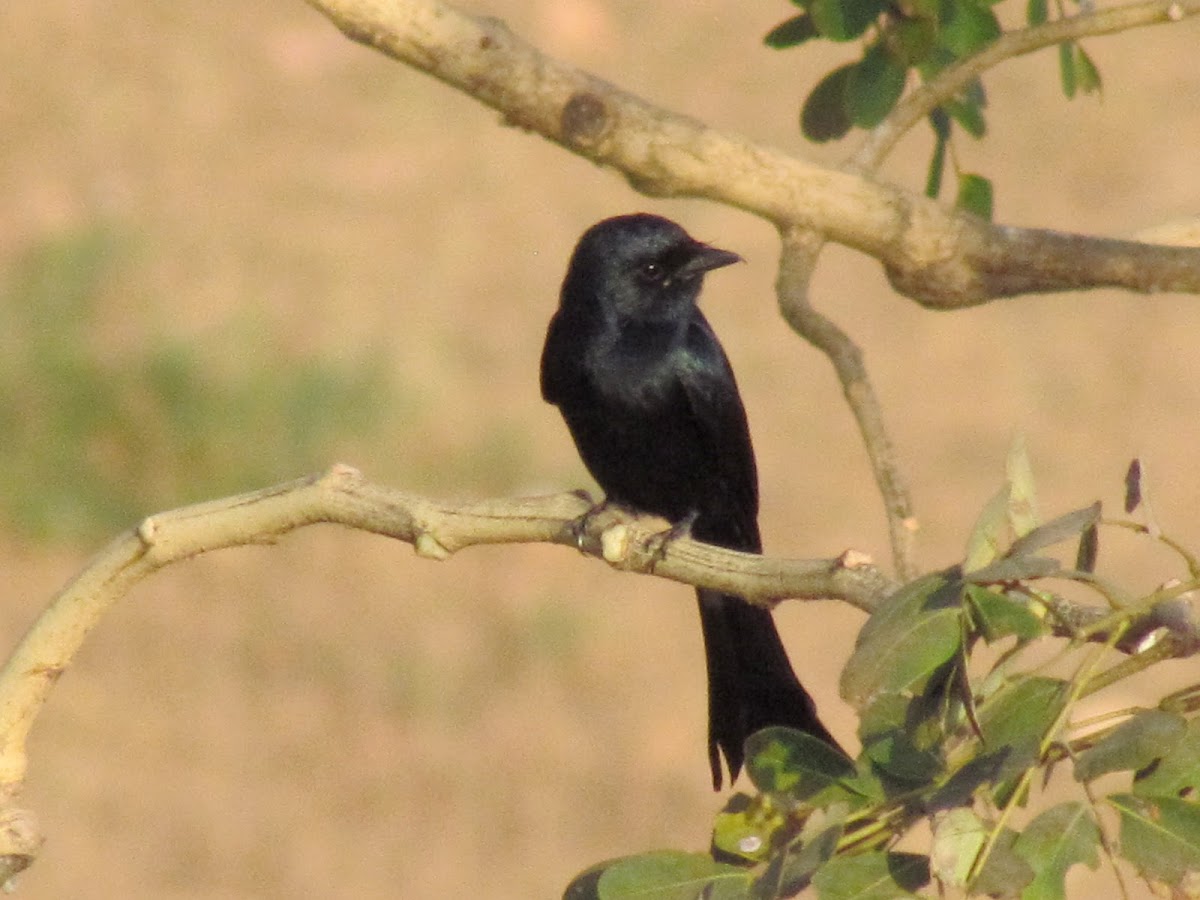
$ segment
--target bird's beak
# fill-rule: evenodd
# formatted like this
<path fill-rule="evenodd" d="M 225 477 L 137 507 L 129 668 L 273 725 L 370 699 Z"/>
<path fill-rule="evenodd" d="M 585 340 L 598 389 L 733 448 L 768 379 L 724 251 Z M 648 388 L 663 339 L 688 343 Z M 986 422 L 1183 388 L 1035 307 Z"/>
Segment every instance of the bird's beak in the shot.
<path fill-rule="evenodd" d="M 693 254 L 674 274 L 674 278 L 683 279 L 735 263 L 743 261 L 738 254 L 697 242 L 694 248 Z"/>

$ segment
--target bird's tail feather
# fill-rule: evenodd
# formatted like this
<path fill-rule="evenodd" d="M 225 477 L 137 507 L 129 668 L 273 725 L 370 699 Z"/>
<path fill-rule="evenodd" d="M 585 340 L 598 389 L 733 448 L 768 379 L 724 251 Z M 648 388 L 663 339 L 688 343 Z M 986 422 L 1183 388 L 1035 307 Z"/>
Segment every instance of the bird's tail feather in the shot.
<path fill-rule="evenodd" d="M 770 612 L 750 604 L 738 597 L 707 590 L 697 590 L 707 662 L 709 701 L 709 754 L 715 790 L 722 786 L 722 753 L 733 783 L 742 768 L 745 739 L 757 730 L 776 725 L 791 727 L 804 731 L 840 749 L 837 743 L 818 718 L 814 702 L 794 673 Z"/>

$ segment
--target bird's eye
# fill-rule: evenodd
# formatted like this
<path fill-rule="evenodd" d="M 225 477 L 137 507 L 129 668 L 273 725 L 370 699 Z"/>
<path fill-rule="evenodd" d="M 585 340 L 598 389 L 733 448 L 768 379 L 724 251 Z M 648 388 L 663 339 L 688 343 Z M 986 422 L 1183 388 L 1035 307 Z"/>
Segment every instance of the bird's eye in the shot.
<path fill-rule="evenodd" d="M 661 281 L 664 276 L 664 269 L 658 262 L 646 262 L 641 265 L 638 270 L 638 274 L 641 279 L 648 283 L 656 283 Z"/>

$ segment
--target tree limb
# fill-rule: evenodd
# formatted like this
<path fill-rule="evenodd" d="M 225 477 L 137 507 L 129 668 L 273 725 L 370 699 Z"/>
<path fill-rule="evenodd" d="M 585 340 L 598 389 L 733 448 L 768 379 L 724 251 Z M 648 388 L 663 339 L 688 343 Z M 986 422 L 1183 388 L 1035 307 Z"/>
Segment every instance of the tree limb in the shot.
<path fill-rule="evenodd" d="M 814 260 L 824 243 L 814 232 L 806 229 L 792 229 L 782 234 L 782 252 L 776 289 L 782 314 L 792 328 L 829 357 L 841 384 L 844 394 L 858 425 L 885 508 L 895 571 L 902 582 L 917 576 L 918 571 L 915 556 L 915 538 L 917 527 L 912 501 L 883 419 L 882 410 L 865 369 L 862 351 L 846 333 L 811 304 L 808 297 L 808 286 Z"/>
<path fill-rule="evenodd" d="M 545 55 L 494 19 L 473 17 L 435 0 L 306 0 L 353 39 L 430 74 L 500 111 L 506 123 L 535 132 L 579 155 L 622 172 L 638 190 L 653 196 L 688 196 L 715 200 L 757 214 L 783 229 L 800 226 L 880 259 L 898 290 L 928 306 L 941 309 L 960 308 L 1020 294 L 1116 286 L 1138 292 L 1170 291 L 1200 293 L 1200 249 L 1160 246 L 992 224 L 901 189 L 853 173 L 824 168 L 653 105 L 598 78 Z M 1200 0 L 1163 0 L 1168 18 L 1182 18 L 1200 12 Z"/>
<path fill-rule="evenodd" d="M 410 542 L 419 555 L 438 560 L 477 544 L 550 542 L 579 548 L 621 570 L 654 574 L 688 584 L 719 589 L 768 606 L 785 597 L 842 599 L 871 612 L 896 587 L 863 555 L 849 552 L 839 559 L 777 561 L 706 545 L 686 538 L 663 541 L 664 522 L 651 518 L 635 518 L 611 508 L 581 520 L 593 504 L 581 493 L 457 503 L 440 502 L 369 483 L 352 467 L 337 465 L 324 474 L 225 499 L 203 503 L 151 516 L 113 541 L 49 605 L 0 670 L 0 798 L 11 796 L 25 777 L 25 740 L 38 710 L 88 634 L 104 613 L 139 581 L 168 564 L 219 549 L 272 542 L 297 528 L 329 522 Z"/>

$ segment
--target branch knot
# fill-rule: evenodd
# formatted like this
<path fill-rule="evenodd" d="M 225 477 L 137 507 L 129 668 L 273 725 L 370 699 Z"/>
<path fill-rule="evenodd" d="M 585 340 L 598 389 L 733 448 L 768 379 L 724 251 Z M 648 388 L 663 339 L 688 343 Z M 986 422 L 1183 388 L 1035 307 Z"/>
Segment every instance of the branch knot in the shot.
<path fill-rule="evenodd" d="M 586 150 L 596 147 L 613 128 L 613 118 L 604 99 L 591 91 L 579 91 L 571 95 L 563 108 L 560 119 L 561 142 L 572 148 Z"/>

